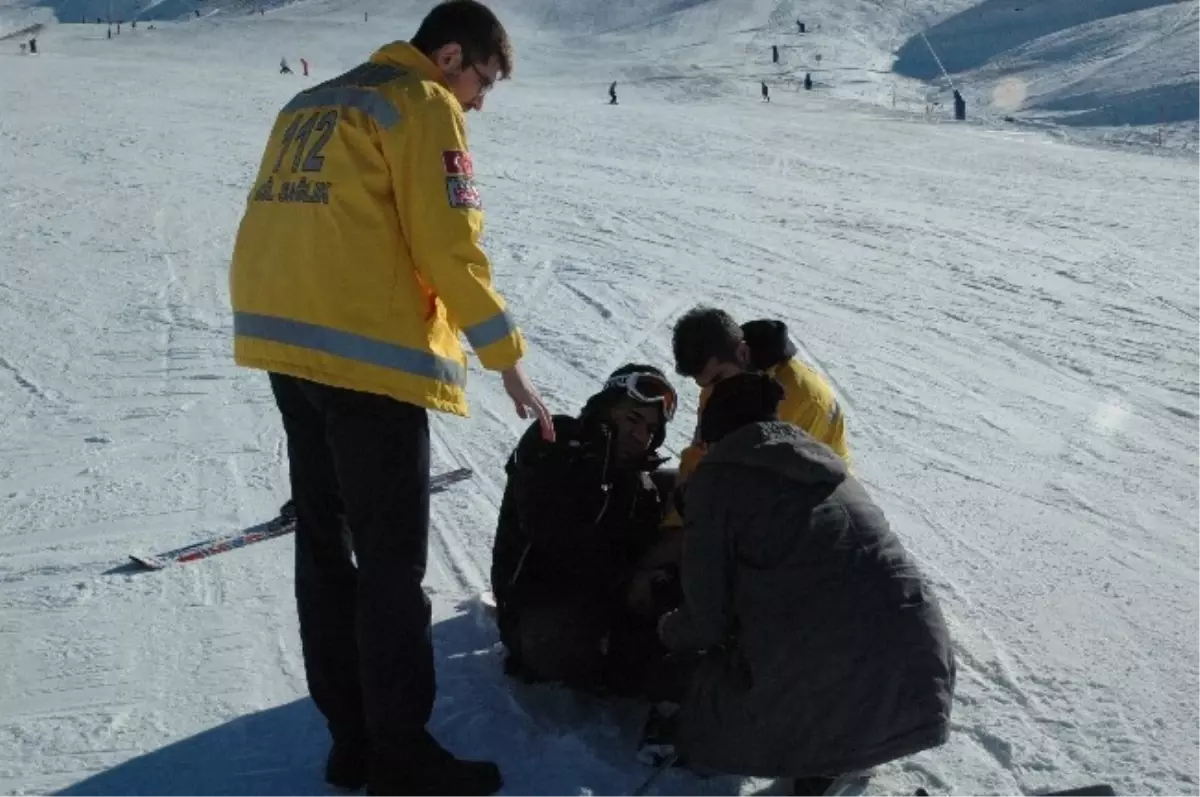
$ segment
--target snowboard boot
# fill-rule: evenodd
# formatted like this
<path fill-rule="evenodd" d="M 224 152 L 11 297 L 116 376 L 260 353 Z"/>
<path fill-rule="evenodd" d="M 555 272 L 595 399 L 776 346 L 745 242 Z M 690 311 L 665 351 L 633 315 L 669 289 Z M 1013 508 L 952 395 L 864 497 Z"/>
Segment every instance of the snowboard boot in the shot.
<path fill-rule="evenodd" d="M 809 776 L 797 778 L 793 781 L 791 795 L 801 795 L 813 797 L 827 794 L 837 779 L 833 777 L 823 776 Z"/>
<path fill-rule="evenodd" d="M 367 757 L 365 744 L 339 743 L 335 741 L 326 762 L 325 779 L 328 784 L 337 788 L 352 791 L 360 789 L 366 783 Z"/>
<path fill-rule="evenodd" d="M 679 705 L 664 700 L 651 708 L 637 750 L 637 759 L 642 763 L 652 766 L 661 766 L 665 762 L 672 759 L 678 765 L 678 758 L 675 742 Z"/>
<path fill-rule="evenodd" d="M 460 760 L 444 749 L 430 735 L 426 734 L 417 744 L 395 756 L 372 756 L 366 791 L 367 795 L 492 795 L 504 785 L 499 769 L 493 762 Z"/>

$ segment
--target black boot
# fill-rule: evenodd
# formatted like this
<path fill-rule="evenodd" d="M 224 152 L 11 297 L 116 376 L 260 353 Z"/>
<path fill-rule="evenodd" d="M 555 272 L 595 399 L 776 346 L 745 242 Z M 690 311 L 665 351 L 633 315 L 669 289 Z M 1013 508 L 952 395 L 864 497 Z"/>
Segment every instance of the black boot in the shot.
<path fill-rule="evenodd" d="M 796 778 L 793 785 L 792 795 L 800 795 L 815 796 L 824 795 L 837 779 L 833 777 L 821 776 L 811 776 L 807 777 Z"/>
<path fill-rule="evenodd" d="M 492 795 L 504 785 L 498 768 L 493 762 L 459 760 L 441 746 L 427 734 L 420 741 L 403 752 L 392 756 L 373 756 L 367 783 L 367 795 Z"/>
<path fill-rule="evenodd" d="M 678 753 L 676 745 L 679 706 L 666 700 L 651 707 L 643 730 L 642 737 L 638 745 L 637 757 L 640 762 L 653 766 L 658 766 L 668 759 L 675 759 L 678 763 Z"/>
<path fill-rule="evenodd" d="M 325 779 L 327 783 L 339 789 L 358 790 L 366 783 L 367 757 L 365 745 L 335 742 L 328 756 L 325 771 Z"/>

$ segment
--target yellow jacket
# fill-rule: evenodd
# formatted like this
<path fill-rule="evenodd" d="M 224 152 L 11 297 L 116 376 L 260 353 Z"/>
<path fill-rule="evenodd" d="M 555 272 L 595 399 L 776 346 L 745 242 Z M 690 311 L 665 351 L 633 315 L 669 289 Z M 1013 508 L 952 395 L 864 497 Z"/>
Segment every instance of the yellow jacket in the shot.
<path fill-rule="evenodd" d="M 852 464 L 846 436 L 844 416 L 831 389 L 821 376 L 798 360 L 792 359 L 766 371 L 784 388 L 784 397 L 778 410 L 780 420 L 793 424 L 803 429 L 816 439 L 832 448 L 848 465 Z M 690 474 L 703 456 L 705 446 L 697 440 L 681 453 L 681 481 L 686 478 L 685 471 Z M 699 399 L 699 412 L 703 411 L 711 392 L 711 388 L 704 388 Z"/>
<path fill-rule="evenodd" d="M 502 370 L 513 366 L 524 354 L 524 340 L 492 286 L 489 260 L 479 245 L 484 219 L 467 142 L 462 106 L 447 87 L 436 64 L 406 42 L 391 43 L 374 54 L 369 61 L 332 80 L 301 92 L 282 109 L 275 124 L 237 234 L 230 276 L 237 364 L 288 374 L 333 386 L 384 395 L 431 409 L 466 415 L 466 358 L 458 337 L 464 333 L 485 369 Z"/>
<path fill-rule="evenodd" d="M 826 444 L 851 467 L 852 459 L 846 436 L 844 416 L 831 388 L 819 374 L 794 357 L 796 349 L 787 338 L 786 326 L 780 322 L 754 321 L 743 326 L 752 349 L 754 366 L 772 376 L 784 388 L 784 397 L 778 409 L 780 420 L 794 424 L 819 441 Z M 684 484 L 705 454 L 705 446 L 697 437 L 680 455 L 678 484 Z M 677 510 L 672 507 L 664 523 L 667 527 L 682 526 L 682 519 Z M 700 394 L 698 415 L 703 410 L 711 393 L 711 388 L 704 388 Z"/>

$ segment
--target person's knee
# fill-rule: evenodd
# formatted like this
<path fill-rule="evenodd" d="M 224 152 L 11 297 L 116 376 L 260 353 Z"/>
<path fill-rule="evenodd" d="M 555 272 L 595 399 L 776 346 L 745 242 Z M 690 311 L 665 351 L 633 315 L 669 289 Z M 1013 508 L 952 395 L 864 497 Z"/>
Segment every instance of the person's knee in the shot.
<path fill-rule="evenodd" d="M 526 673 L 539 680 L 560 681 L 570 684 L 580 684 L 598 681 L 602 672 L 605 652 L 606 636 L 602 624 L 587 612 L 569 607 L 548 607 L 528 610 L 521 614 L 516 635 L 519 641 L 520 661 Z"/>

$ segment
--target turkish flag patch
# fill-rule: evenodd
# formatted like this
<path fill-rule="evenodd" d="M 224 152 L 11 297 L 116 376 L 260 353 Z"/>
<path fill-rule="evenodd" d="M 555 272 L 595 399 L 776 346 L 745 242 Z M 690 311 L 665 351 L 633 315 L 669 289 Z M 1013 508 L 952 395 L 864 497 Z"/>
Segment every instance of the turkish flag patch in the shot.
<path fill-rule="evenodd" d="M 480 192 L 470 177 L 448 177 L 447 182 L 447 190 L 450 207 L 457 208 L 481 209 L 482 206 Z"/>
<path fill-rule="evenodd" d="M 443 151 L 442 156 L 444 166 L 446 174 L 452 176 L 463 176 L 469 178 L 473 177 L 473 162 L 472 157 L 469 152 L 452 150 L 453 151 Z"/>

